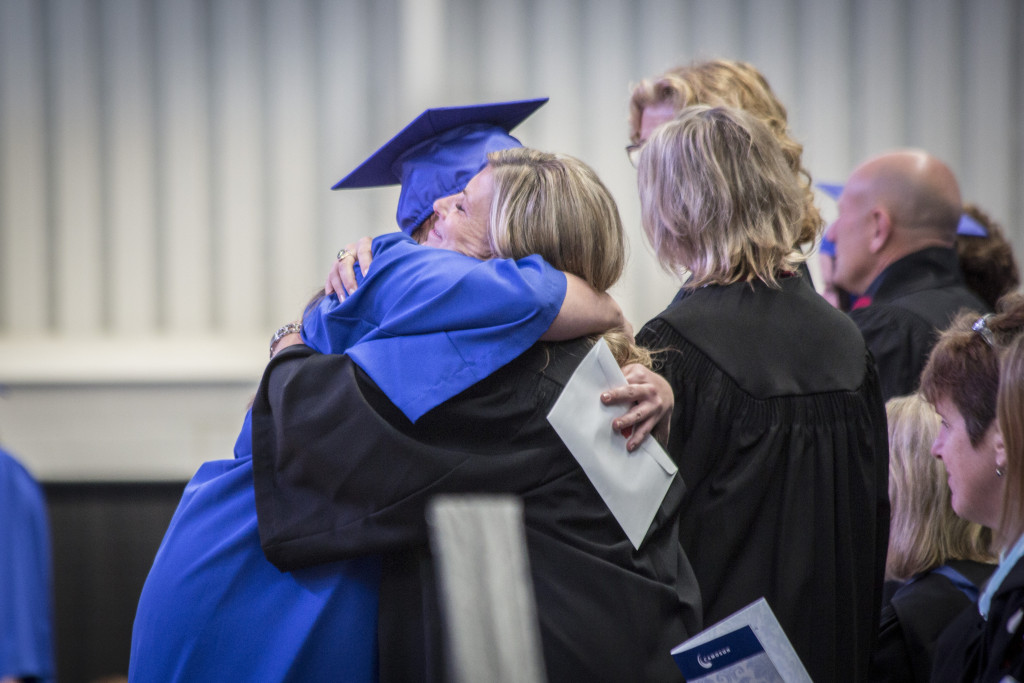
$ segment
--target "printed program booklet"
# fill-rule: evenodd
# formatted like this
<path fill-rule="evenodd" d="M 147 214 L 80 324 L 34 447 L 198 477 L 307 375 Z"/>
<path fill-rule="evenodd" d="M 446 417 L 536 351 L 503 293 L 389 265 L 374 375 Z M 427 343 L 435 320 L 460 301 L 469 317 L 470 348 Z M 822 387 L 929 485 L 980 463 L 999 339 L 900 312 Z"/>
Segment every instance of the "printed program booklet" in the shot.
<path fill-rule="evenodd" d="M 760 599 L 705 630 L 674 648 L 671 654 L 688 682 L 740 681 L 754 683 L 810 683 L 811 679 L 765 599 Z"/>

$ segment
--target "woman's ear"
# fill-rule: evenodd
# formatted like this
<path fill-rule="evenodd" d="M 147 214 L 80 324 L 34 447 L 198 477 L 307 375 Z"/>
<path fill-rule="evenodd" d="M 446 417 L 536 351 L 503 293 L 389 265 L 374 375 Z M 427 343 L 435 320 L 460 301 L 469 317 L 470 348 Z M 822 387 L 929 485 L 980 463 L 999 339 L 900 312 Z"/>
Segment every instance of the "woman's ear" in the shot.
<path fill-rule="evenodd" d="M 1003 437 L 997 421 L 993 425 L 994 432 L 993 437 L 993 445 L 995 452 L 995 464 L 998 469 L 1005 471 L 1007 464 L 1007 457 Z"/>

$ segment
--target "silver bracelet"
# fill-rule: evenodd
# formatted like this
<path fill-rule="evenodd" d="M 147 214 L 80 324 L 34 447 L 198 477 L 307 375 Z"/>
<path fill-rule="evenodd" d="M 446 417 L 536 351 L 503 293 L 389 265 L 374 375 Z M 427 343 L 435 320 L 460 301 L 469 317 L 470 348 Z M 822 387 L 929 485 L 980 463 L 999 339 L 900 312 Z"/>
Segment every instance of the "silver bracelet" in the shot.
<path fill-rule="evenodd" d="M 269 350 L 271 359 L 273 357 L 275 348 L 278 342 L 285 336 L 289 334 L 302 332 L 302 324 L 299 322 L 292 322 L 284 325 L 277 330 L 273 336 L 270 342 Z"/>

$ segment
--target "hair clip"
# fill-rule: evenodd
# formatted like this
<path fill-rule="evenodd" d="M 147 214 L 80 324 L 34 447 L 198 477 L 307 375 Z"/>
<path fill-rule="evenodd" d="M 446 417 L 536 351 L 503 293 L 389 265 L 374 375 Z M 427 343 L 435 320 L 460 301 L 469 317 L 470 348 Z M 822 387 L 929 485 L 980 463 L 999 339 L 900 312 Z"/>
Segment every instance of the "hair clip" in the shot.
<path fill-rule="evenodd" d="M 973 324 L 971 329 L 980 334 L 989 347 L 994 348 L 995 344 L 994 336 L 987 324 L 988 320 L 994 315 L 990 313 L 981 317 Z"/>

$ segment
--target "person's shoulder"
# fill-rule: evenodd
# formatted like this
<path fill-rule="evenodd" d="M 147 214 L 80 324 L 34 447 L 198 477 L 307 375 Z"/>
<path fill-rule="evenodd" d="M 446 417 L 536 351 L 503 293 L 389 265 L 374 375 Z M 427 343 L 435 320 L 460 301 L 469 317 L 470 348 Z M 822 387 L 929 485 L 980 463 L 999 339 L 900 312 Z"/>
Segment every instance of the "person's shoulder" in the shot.
<path fill-rule="evenodd" d="M 721 314 L 722 299 L 731 298 L 736 286 L 709 286 L 691 290 L 681 290 L 686 295 L 676 297 L 667 307 L 644 326 L 643 328 L 657 331 L 661 334 L 676 335 L 686 338 L 688 331 L 699 329 L 701 322 Z"/>
<path fill-rule="evenodd" d="M 581 362 L 594 346 L 593 339 L 584 337 L 570 340 L 554 342 L 544 341 L 538 342 L 487 378 L 477 384 L 482 385 L 490 384 L 506 387 L 525 383 L 530 386 L 551 386 L 557 395 L 569 380 Z"/>
<path fill-rule="evenodd" d="M 982 636 L 985 626 L 985 621 L 976 608 L 971 607 L 960 612 L 942 631 L 937 637 L 934 649 L 932 673 L 932 682 L 956 682 L 977 680 L 978 669 L 981 658 Z"/>
<path fill-rule="evenodd" d="M 891 298 L 888 303 L 913 311 L 925 316 L 937 314 L 946 314 L 950 309 L 963 308 L 968 308 L 980 310 L 988 310 L 988 305 L 969 289 L 960 280 L 940 286 L 911 291 Z"/>
<path fill-rule="evenodd" d="M 849 353 L 864 352 L 864 341 L 862 332 L 852 315 L 836 308 L 815 291 L 812 296 L 803 298 L 803 305 L 794 310 L 794 314 L 809 324 L 814 325 L 822 331 L 827 331 L 835 338 L 837 343 L 843 344 Z"/>
<path fill-rule="evenodd" d="M 401 278 L 407 285 L 411 277 L 417 282 L 431 282 L 442 285 L 456 281 L 475 271 L 481 277 L 489 277 L 488 263 L 452 250 L 422 245 L 403 233 L 397 232 L 375 237 L 372 244 L 373 260 L 361 285 L 366 285 L 370 291 L 379 286 L 391 285 L 395 278 Z"/>
<path fill-rule="evenodd" d="M 16 459 L 5 453 L 3 465 L 0 469 L 0 489 L 3 493 L 0 497 L 0 521 L 5 519 L 17 525 L 25 524 L 29 519 L 44 525 L 47 513 L 44 490 L 38 480 Z"/>
<path fill-rule="evenodd" d="M 372 249 L 375 253 L 380 250 L 391 248 L 400 245 L 418 246 L 418 244 L 414 239 L 402 232 L 391 232 L 377 236 L 372 239 Z"/>
<path fill-rule="evenodd" d="M 1017 561 L 1003 581 L 993 597 L 987 619 L 984 641 L 986 650 L 983 656 L 987 661 L 984 672 L 978 679 L 991 680 L 1005 680 L 1003 677 L 1009 674 L 1013 680 L 1020 680 L 1024 672 L 1024 653 L 1020 646 L 1024 623 L 1024 557 Z"/>
<path fill-rule="evenodd" d="M 1021 557 L 1014 565 L 1004 579 L 997 594 L 1008 593 L 1012 593 L 1018 596 L 1019 601 L 1024 605 L 1024 557 Z"/>
<path fill-rule="evenodd" d="M 918 330 L 924 330 L 930 334 L 934 328 L 929 322 L 915 311 L 897 302 L 881 302 L 877 301 L 867 306 L 850 311 L 848 315 L 870 345 L 871 338 L 878 335 L 891 336 L 897 336 L 901 334 L 908 334 Z"/>
<path fill-rule="evenodd" d="M 0 448 L 0 470 L 28 474 L 26 469 L 18 459 L 2 448 Z"/>
<path fill-rule="evenodd" d="M 760 398 L 805 395 L 855 390 L 865 383 L 868 370 L 865 341 L 857 328 L 842 312 L 835 309 L 807 284 L 793 279 L 776 288 L 759 283 L 743 283 L 702 289 L 673 304 L 643 328 L 636 338 L 641 345 L 654 349 L 670 349 L 662 361 L 669 365 L 699 367 L 711 377 L 719 373 L 727 376 L 744 392 Z"/>
<path fill-rule="evenodd" d="M 528 358 L 535 370 L 549 380 L 564 385 L 594 346 L 593 341 L 589 338 L 579 338 L 561 342 L 541 342 L 535 345 L 523 356 Z"/>
<path fill-rule="evenodd" d="M 435 249 L 421 245 L 403 232 L 395 232 L 381 235 L 373 238 L 371 249 L 375 264 L 378 268 L 386 262 L 406 259 L 410 258 L 425 259 L 437 258 L 439 252 L 446 252 L 446 250 Z M 373 272 L 372 267 L 368 271 Z"/>
<path fill-rule="evenodd" d="M 679 336 L 678 329 L 686 329 L 683 320 L 687 315 L 685 300 L 675 300 L 669 306 L 644 324 L 636 335 L 637 342 L 643 346 L 650 347 L 654 345 L 664 345 L 667 338 L 674 338 Z"/>
<path fill-rule="evenodd" d="M 896 283 L 888 287 L 884 286 L 871 305 L 854 312 L 867 319 L 888 315 L 906 325 L 933 329 L 945 327 L 953 316 L 963 309 L 985 312 L 990 310 L 988 305 L 966 286 L 957 272 L 940 272 L 905 283 Z"/>
<path fill-rule="evenodd" d="M 866 346 L 873 356 L 879 372 L 883 397 L 901 396 L 913 392 L 916 388 L 928 354 L 937 339 L 936 328 L 928 321 L 906 309 L 883 303 L 852 311 L 849 315 L 862 334 Z"/>
<path fill-rule="evenodd" d="M 22 462 L 0 447 L 0 482 L 7 482 L 6 486 L 11 490 L 21 491 L 23 495 L 30 492 L 34 495 L 40 488 L 38 481 Z"/>
<path fill-rule="evenodd" d="M 982 588 L 997 568 L 997 564 L 988 562 L 982 562 L 974 560 L 948 560 L 947 565 L 959 573 L 969 581 L 979 588 Z"/>

